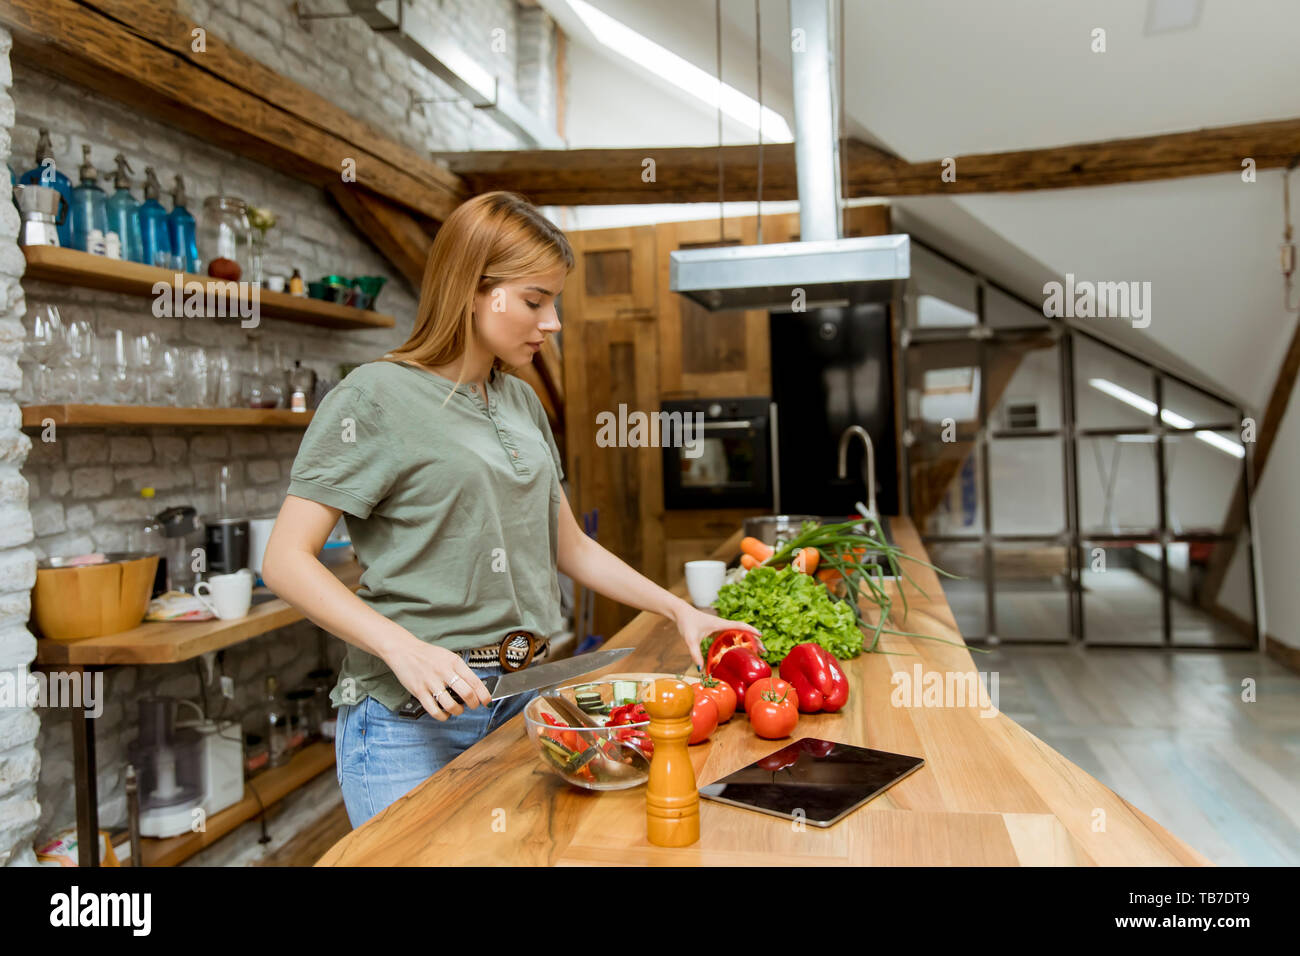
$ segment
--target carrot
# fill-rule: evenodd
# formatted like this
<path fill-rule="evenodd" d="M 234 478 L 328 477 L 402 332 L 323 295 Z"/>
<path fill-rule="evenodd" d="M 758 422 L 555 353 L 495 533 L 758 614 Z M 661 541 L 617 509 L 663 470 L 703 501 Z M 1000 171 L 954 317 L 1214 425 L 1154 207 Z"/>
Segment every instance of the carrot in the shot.
<path fill-rule="evenodd" d="M 770 546 L 751 536 L 747 536 L 741 540 L 741 549 L 743 553 L 750 555 L 760 562 L 765 561 L 773 555 L 774 549 Z"/>
<path fill-rule="evenodd" d="M 741 555 L 741 566 L 746 570 L 750 570 L 756 567 L 760 564 L 759 560 L 755 558 L 751 555 L 746 553 Z"/>
<path fill-rule="evenodd" d="M 819 551 L 815 548 L 808 547 L 799 549 L 796 554 L 792 563 L 795 569 L 804 573 L 813 574 L 818 566 L 820 555 Z"/>

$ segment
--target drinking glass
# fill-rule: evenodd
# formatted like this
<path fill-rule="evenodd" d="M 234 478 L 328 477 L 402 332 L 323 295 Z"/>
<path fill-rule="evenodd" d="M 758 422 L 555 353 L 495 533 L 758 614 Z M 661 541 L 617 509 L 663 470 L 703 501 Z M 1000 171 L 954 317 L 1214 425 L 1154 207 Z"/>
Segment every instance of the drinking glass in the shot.
<path fill-rule="evenodd" d="M 159 403 L 159 384 L 157 376 L 160 367 L 162 346 L 160 336 L 155 332 L 143 332 L 132 336 L 132 350 L 130 354 L 130 361 L 136 380 L 140 403 L 151 405 Z"/>
<path fill-rule="evenodd" d="M 62 320 L 56 306 L 50 305 L 39 305 L 28 311 L 26 326 L 26 344 L 28 352 L 36 364 L 32 392 L 36 403 L 58 401 L 51 387 L 50 367 L 61 357 L 64 345 Z"/>
<path fill-rule="evenodd" d="M 241 388 L 242 404 L 246 407 L 264 409 L 278 407 L 283 395 L 272 374 L 268 371 L 261 352 L 260 338 L 255 335 L 249 335 L 253 345 L 251 365 L 242 377 Z"/>
<path fill-rule="evenodd" d="M 215 375 L 217 390 L 216 407 L 246 407 L 242 401 L 241 386 L 241 369 L 236 355 L 226 348 L 221 350 Z"/>
<path fill-rule="evenodd" d="M 31 356 L 27 343 L 24 341 L 18 363 L 21 375 L 21 381 L 15 397 L 19 405 L 33 405 L 38 403 L 37 379 L 39 372 L 39 363 Z"/>
<path fill-rule="evenodd" d="M 192 346 L 184 348 L 182 359 L 184 376 L 181 393 L 181 403 L 188 407 L 212 407 L 215 403 L 216 367 L 202 347 Z"/>
<path fill-rule="evenodd" d="M 101 371 L 103 386 L 103 393 L 105 400 L 113 404 L 133 404 L 139 401 L 136 371 L 132 363 L 132 343 L 127 333 L 120 328 L 115 330 L 102 342 L 101 357 Z"/>
<path fill-rule="evenodd" d="M 67 323 L 65 334 L 65 352 L 68 364 L 73 369 L 75 381 L 73 387 L 78 401 L 94 403 L 100 399 L 100 393 L 98 358 L 98 341 L 91 323 L 83 318 Z"/>
<path fill-rule="evenodd" d="M 54 364 L 45 367 L 45 379 L 46 401 L 57 403 L 67 403 L 80 401 L 77 370 L 70 363 L 65 353 L 55 360 Z"/>
<path fill-rule="evenodd" d="M 155 398 L 158 404 L 173 407 L 181 404 L 180 396 L 184 375 L 182 351 L 178 346 L 166 345 L 161 348 L 158 353 L 153 374 L 153 380 L 156 387 Z"/>

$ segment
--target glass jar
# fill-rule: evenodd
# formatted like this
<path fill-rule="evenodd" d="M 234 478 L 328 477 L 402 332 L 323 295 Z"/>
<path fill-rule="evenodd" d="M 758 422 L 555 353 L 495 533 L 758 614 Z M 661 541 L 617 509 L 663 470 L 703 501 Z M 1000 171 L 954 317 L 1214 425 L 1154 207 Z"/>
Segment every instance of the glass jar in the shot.
<path fill-rule="evenodd" d="M 314 690 L 309 687 L 301 687 L 285 694 L 291 719 L 291 731 L 290 740 L 292 749 L 296 750 L 317 739 L 319 735 L 319 720 L 316 714 L 316 710 Z"/>
<path fill-rule="evenodd" d="M 252 281 L 252 231 L 247 214 L 247 204 L 241 199 L 225 196 L 209 196 L 204 201 L 202 213 L 197 229 L 198 248 L 201 259 L 200 268 L 208 272 L 214 259 L 226 259 L 235 261 L 240 269 L 240 278 L 246 281 Z"/>
<path fill-rule="evenodd" d="M 284 407 L 286 396 L 280 383 L 284 373 L 278 373 L 264 360 L 261 349 L 259 335 L 250 332 L 249 337 L 252 343 L 252 349 L 250 367 L 244 374 L 241 381 L 242 406 L 262 409 Z"/>
<path fill-rule="evenodd" d="M 245 734 L 244 766 L 245 780 L 268 768 L 269 764 L 269 752 L 263 736 L 258 734 Z"/>

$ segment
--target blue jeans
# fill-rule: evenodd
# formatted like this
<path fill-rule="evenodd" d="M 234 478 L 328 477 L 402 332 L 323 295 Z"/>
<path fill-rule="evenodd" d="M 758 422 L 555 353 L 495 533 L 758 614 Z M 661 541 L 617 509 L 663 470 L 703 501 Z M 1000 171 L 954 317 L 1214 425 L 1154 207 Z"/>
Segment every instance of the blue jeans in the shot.
<path fill-rule="evenodd" d="M 418 720 L 403 719 L 369 695 L 356 705 L 340 705 L 337 711 L 336 738 L 336 770 L 351 825 L 355 829 L 399 799 L 496 728 L 523 711 L 535 691 L 492 702 L 439 722 L 425 712 Z M 498 667 L 474 669 L 480 677 L 504 672 Z"/>

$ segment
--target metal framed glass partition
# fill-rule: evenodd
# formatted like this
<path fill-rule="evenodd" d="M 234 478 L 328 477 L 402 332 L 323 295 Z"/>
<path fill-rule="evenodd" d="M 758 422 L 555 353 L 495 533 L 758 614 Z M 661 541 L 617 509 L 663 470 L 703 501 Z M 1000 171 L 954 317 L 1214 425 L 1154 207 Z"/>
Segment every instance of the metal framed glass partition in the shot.
<path fill-rule="evenodd" d="M 913 520 L 936 564 L 963 577 L 943 586 L 965 638 L 988 643 L 1083 643 L 1099 646 L 1233 648 L 1258 647 L 1252 536 L 1249 521 L 1250 473 L 1242 437 L 1243 409 L 1172 373 L 1132 357 L 1083 330 L 1044 316 L 1040 309 L 913 238 L 912 277 L 902 300 L 899 361 L 905 511 Z"/>

